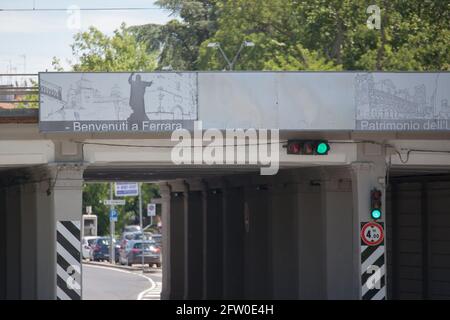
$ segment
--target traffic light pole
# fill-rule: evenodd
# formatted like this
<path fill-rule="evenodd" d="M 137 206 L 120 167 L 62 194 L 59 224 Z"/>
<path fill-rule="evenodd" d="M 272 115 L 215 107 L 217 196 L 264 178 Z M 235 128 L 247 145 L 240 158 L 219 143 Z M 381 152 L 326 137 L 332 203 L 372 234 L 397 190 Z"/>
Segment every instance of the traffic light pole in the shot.
<path fill-rule="evenodd" d="M 112 220 L 111 213 L 114 209 L 114 205 L 112 203 L 110 206 L 110 215 L 109 213 L 110 219 L 110 263 L 113 264 L 115 263 L 115 247 L 114 243 L 115 227 L 115 222 L 113 218 Z M 113 184 L 111 181 L 110 186 L 110 199 L 113 199 Z"/>
<path fill-rule="evenodd" d="M 142 207 L 142 191 L 141 193 L 142 183 L 140 182 L 138 183 L 139 201 L 139 210 L 140 226 L 142 233 L 142 239 L 141 254 L 142 272 L 144 272 L 144 267 L 145 269 L 144 262 L 144 233 L 143 226 Z"/>

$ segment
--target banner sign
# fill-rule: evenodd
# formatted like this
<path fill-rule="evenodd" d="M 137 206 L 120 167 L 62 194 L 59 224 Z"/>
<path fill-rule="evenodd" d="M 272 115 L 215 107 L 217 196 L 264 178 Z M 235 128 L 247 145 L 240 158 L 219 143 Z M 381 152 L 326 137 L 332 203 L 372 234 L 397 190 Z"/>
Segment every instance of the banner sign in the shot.
<path fill-rule="evenodd" d="M 439 131 L 450 130 L 450 73 L 446 72 L 199 72 L 97 73 L 40 73 L 40 132 L 100 133 L 117 132 L 169 132 L 183 128 L 193 131 L 194 121 L 201 120 L 204 129 L 251 128 L 259 129 L 276 128 L 282 130 L 346 130 L 369 131 Z"/>
<path fill-rule="evenodd" d="M 41 132 L 71 132 L 80 133 L 103 132 L 150 132 L 171 131 L 182 128 L 193 129 L 193 121 L 197 119 L 197 73 L 39 73 L 40 89 L 40 122 L 39 126 Z"/>
<path fill-rule="evenodd" d="M 356 130 L 371 131 L 415 131 L 450 130 L 450 73 L 412 73 L 359 73 L 355 75 L 354 83 L 356 118 Z"/>

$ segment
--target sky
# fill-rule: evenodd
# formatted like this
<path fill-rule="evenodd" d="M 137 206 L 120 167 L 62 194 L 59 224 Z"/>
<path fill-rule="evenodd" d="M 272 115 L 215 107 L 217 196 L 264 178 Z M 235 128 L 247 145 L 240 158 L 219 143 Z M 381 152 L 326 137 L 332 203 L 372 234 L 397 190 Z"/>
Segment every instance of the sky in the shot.
<path fill-rule="evenodd" d="M 68 66 L 67 60 L 73 58 L 70 46 L 73 42 L 73 37 L 77 32 L 84 31 L 91 25 L 110 35 L 124 21 L 127 26 L 151 23 L 163 24 L 174 18 L 169 11 L 160 9 L 155 5 L 153 0 L 82 0 L 78 1 L 54 0 L 0 0 L 0 9 L 34 8 L 59 8 L 66 9 L 76 6 L 80 8 L 121 8 L 125 7 L 144 8 L 157 8 L 152 10 L 106 11 L 80 11 L 79 19 L 77 19 L 77 13 L 73 11 L 25 11 L 20 12 L 0 11 L 0 73 L 36 73 L 40 71 L 53 71 L 51 63 L 54 56 L 59 57 L 66 70 Z"/>

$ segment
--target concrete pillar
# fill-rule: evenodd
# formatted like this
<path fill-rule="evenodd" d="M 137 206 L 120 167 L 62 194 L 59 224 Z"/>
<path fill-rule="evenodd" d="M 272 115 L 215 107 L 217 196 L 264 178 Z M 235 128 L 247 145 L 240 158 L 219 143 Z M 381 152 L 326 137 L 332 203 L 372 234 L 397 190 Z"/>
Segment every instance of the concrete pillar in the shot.
<path fill-rule="evenodd" d="M 201 181 L 192 180 L 194 181 L 189 181 L 189 186 L 186 184 L 184 193 L 185 227 L 185 237 L 184 241 L 185 247 L 185 274 L 184 299 L 199 299 L 202 297 L 203 283 L 203 237 L 202 233 L 203 207 L 201 187 Z"/>
<path fill-rule="evenodd" d="M 245 187 L 245 203 L 244 214 L 248 221 L 248 228 L 245 234 L 245 297 L 252 299 L 270 299 L 272 296 L 271 253 L 271 239 L 269 226 L 270 202 L 270 195 L 266 186 L 254 186 Z"/>
<path fill-rule="evenodd" d="M 37 198 L 36 194 L 38 185 L 32 182 L 21 185 L 21 250 L 21 277 L 22 281 L 21 292 L 21 299 L 32 300 L 37 298 L 37 234 Z"/>
<path fill-rule="evenodd" d="M 12 299 L 16 300 L 21 298 L 21 203 L 20 198 L 21 192 L 20 184 L 14 184 L 6 188 L 5 192 L 6 202 L 6 233 L 5 231 L 6 240 L 6 299 Z"/>
<path fill-rule="evenodd" d="M 298 224 L 299 216 L 298 212 L 299 208 L 297 189 L 297 184 L 277 184 L 270 187 L 271 198 L 270 223 L 272 231 L 271 243 L 272 251 L 273 299 L 298 299 L 299 295 L 299 240 Z"/>
<path fill-rule="evenodd" d="M 324 226 L 325 222 L 324 212 L 322 210 L 320 182 L 309 177 L 305 177 L 301 179 L 297 179 L 298 205 L 298 238 L 299 256 L 298 260 L 299 268 L 299 299 L 326 299 L 326 245 L 325 230 Z"/>
<path fill-rule="evenodd" d="M 223 246 L 222 245 L 222 193 L 221 189 L 207 189 L 203 188 L 203 203 L 204 207 L 203 216 L 203 228 L 204 234 L 203 243 L 203 260 L 204 274 L 203 295 L 202 299 L 220 299 L 223 293 L 222 284 L 223 284 L 222 257 L 223 259 L 222 250 Z"/>
<path fill-rule="evenodd" d="M 170 248 L 167 254 L 169 254 L 171 262 L 169 267 L 170 279 L 170 290 L 168 298 L 172 300 L 179 300 L 184 298 L 185 272 L 185 238 L 184 234 L 185 230 L 185 206 L 183 189 L 184 191 L 184 182 L 181 186 L 171 183 L 170 210 L 170 224 L 168 225 L 170 237 Z"/>
<path fill-rule="evenodd" d="M 171 200 L 171 190 L 170 185 L 165 183 L 159 185 L 162 203 L 162 210 L 161 214 L 162 222 L 162 284 L 161 299 L 166 300 L 170 299 L 172 286 L 171 263 L 170 255 L 171 251 L 171 206 L 170 208 Z"/>
<path fill-rule="evenodd" d="M 222 189 L 222 209 L 223 215 L 222 219 L 223 245 L 223 299 L 244 299 L 244 232 L 244 193 L 243 188 L 239 187 L 232 188 L 224 185 Z"/>
<path fill-rule="evenodd" d="M 370 191 L 374 188 L 381 190 L 383 195 L 382 202 L 382 212 L 385 213 L 385 180 L 386 168 L 383 157 L 373 157 L 373 161 L 366 161 L 356 162 L 351 165 L 352 173 L 353 203 L 354 214 L 353 219 L 353 227 L 354 231 L 353 242 L 353 256 L 354 254 L 353 265 L 354 275 L 353 282 L 355 299 L 361 299 L 362 288 L 361 273 L 362 275 L 361 264 L 361 245 L 360 234 L 361 222 L 366 222 L 371 221 L 370 214 Z M 378 222 L 385 222 L 385 214 L 382 217 Z M 386 258 L 386 252 L 384 252 L 385 266 L 387 265 Z M 386 236 L 385 243 L 384 248 L 386 248 Z"/>
<path fill-rule="evenodd" d="M 2 300 L 6 299 L 6 262 L 7 258 L 6 251 L 6 196 L 4 187 L 0 186 L 0 299 Z"/>
<path fill-rule="evenodd" d="M 352 284 L 355 270 L 351 267 L 354 259 L 353 250 L 353 240 L 358 231 L 353 228 L 352 188 L 349 169 L 344 168 L 330 168 L 323 171 L 321 187 L 321 199 L 324 221 L 326 248 L 326 286 L 327 299 L 355 299 L 355 294 Z"/>

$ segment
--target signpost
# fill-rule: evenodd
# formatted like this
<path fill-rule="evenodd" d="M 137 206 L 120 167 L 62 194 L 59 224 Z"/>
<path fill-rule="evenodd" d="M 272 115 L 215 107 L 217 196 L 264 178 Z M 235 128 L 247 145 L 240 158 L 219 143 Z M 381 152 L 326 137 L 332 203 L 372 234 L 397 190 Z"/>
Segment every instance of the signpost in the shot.
<path fill-rule="evenodd" d="M 382 300 L 386 298 L 385 271 L 385 258 L 384 235 L 384 222 L 361 222 L 361 230 L 360 234 L 361 242 L 361 298 L 364 300 Z"/>
<path fill-rule="evenodd" d="M 109 217 L 110 223 L 110 263 L 113 264 L 115 263 L 115 247 L 114 243 L 115 227 L 115 222 L 117 222 L 118 218 L 118 213 L 116 209 L 115 210 L 115 206 L 121 205 L 125 205 L 125 200 L 121 199 L 113 199 L 113 183 L 110 183 L 110 199 L 107 199 L 103 200 L 103 203 L 110 206 L 110 213 Z"/>
<path fill-rule="evenodd" d="M 107 199 L 102 202 L 106 205 L 112 206 L 121 205 L 125 205 L 125 200 L 121 199 Z"/>

